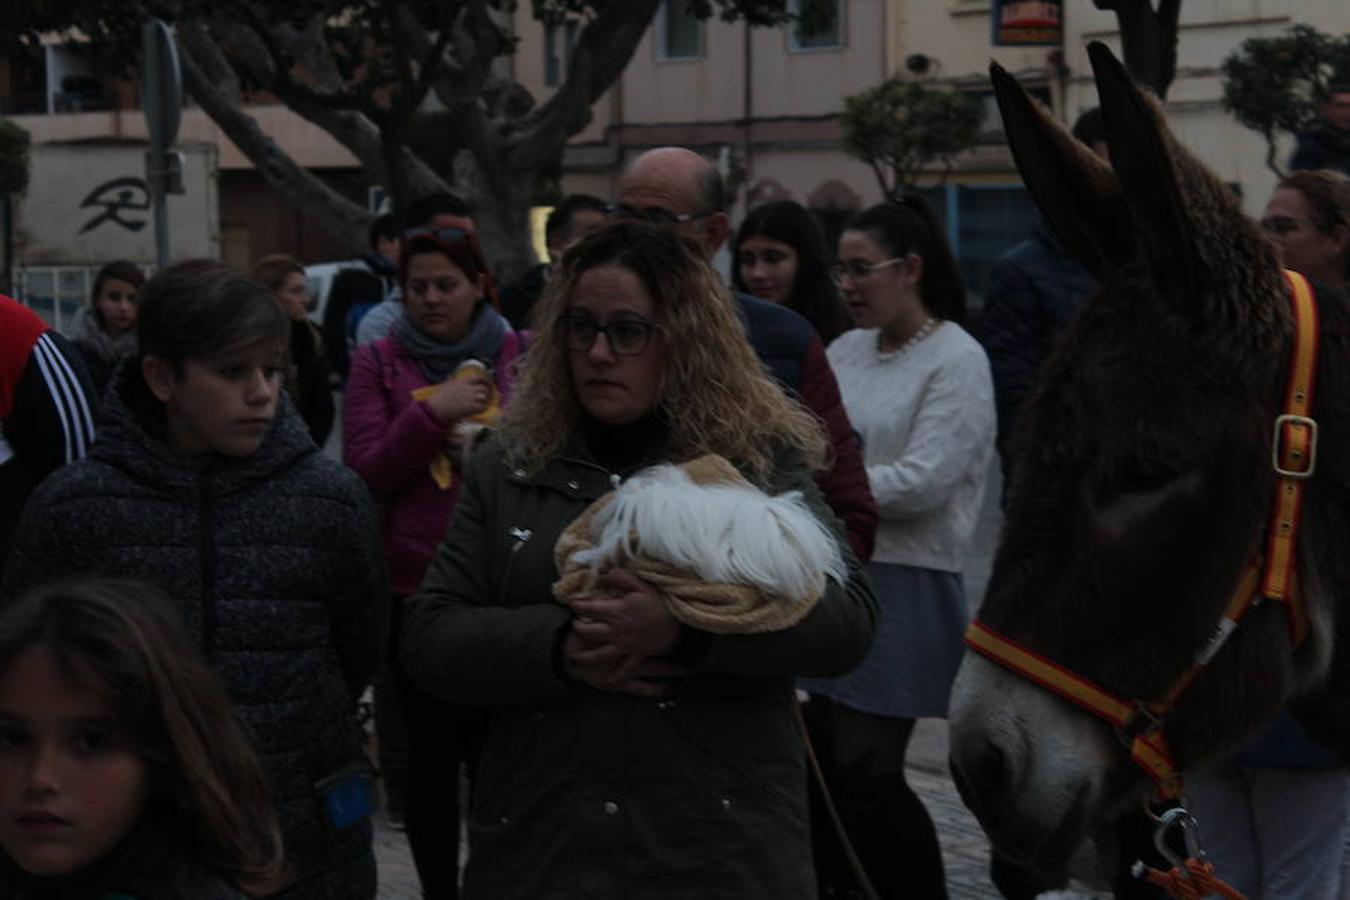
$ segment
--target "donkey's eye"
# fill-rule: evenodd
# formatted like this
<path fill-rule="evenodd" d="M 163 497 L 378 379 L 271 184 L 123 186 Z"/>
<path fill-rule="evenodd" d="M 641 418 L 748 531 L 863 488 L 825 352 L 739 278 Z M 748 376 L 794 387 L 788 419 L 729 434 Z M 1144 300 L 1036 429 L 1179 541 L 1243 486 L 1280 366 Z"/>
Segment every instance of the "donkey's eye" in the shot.
<path fill-rule="evenodd" d="M 1179 479 L 1182 474 L 1180 470 L 1165 465 L 1149 464 L 1131 464 L 1114 473 L 1109 482 L 1111 492 L 1118 495 L 1144 493 L 1160 490 Z"/>

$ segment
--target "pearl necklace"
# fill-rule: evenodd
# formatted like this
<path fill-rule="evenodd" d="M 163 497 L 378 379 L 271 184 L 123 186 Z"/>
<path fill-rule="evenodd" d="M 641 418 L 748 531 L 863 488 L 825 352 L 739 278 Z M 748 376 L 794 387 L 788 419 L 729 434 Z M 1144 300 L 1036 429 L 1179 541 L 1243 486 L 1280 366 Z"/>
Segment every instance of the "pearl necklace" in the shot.
<path fill-rule="evenodd" d="M 878 357 L 882 360 L 889 360 L 897 358 L 903 355 L 928 336 L 936 329 L 939 323 L 937 318 L 929 316 L 916 332 L 897 349 L 889 351 L 885 351 L 881 349 L 882 334 L 878 331 Z"/>

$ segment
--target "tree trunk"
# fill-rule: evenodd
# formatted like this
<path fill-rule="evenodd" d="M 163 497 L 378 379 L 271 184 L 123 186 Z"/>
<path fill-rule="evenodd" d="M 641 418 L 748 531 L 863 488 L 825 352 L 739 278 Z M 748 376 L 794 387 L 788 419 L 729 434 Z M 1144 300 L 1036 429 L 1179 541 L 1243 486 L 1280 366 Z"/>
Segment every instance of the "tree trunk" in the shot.
<path fill-rule="evenodd" d="M 472 192 L 469 197 L 480 241 L 490 264 L 497 275 L 499 285 L 512 281 L 538 262 L 531 239 L 529 216 L 538 177 L 537 172 L 493 172 L 480 165 L 470 151 L 462 151 L 457 158 L 455 168 L 455 184 L 467 186 Z"/>

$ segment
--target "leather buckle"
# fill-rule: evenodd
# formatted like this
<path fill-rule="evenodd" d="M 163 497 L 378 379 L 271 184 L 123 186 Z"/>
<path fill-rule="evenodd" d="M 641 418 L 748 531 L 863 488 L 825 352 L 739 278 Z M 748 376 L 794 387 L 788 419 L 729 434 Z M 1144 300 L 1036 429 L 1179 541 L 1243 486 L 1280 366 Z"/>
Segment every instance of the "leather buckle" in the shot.
<path fill-rule="evenodd" d="M 1160 731 L 1165 725 L 1165 713 L 1160 714 L 1154 710 L 1147 704 L 1141 701 L 1136 701 L 1128 719 L 1116 728 L 1117 737 L 1127 748 L 1132 747 L 1135 740 L 1142 737 L 1147 738 Z"/>
<path fill-rule="evenodd" d="M 1318 439 L 1318 426 L 1315 420 L 1306 416 L 1291 414 L 1280 414 L 1274 421 L 1272 452 L 1272 464 L 1276 474 L 1282 477 L 1302 480 L 1310 478 L 1315 473 Z M 1310 431 L 1306 464 L 1300 469 L 1285 469 L 1281 463 L 1286 448 L 1283 435 L 1285 425 L 1302 426 Z"/>

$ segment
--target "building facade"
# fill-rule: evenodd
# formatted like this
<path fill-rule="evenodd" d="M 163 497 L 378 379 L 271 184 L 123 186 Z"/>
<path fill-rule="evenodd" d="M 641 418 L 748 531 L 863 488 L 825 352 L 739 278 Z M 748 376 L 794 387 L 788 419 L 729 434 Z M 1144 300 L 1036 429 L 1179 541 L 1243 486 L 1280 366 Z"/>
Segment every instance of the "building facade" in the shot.
<path fill-rule="evenodd" d="M 594 105 L 592 124 L 572 141 L 565 158 L 563 189 L 611 197 L 624 162 L 647 148 L 667 144 L 687 145 L 719 160 L 737 190 L 734 218 L 767 199 L 792 198 L 814 210 L 831 232 L 851 213 L 881 199 L 883 190 L 867 165 L 843 152 L 840 118 L 844 98 L 892 79 L 917 80 L 977 94 L 987 112 L 978 146 L 959 157 L 952 173 L 928 172 L 923 191 L 943 218 L 977 303 L 991 262 L 1025 234 L 1035 216 L 1004 143 L 986 72 L 991 58 L 1013 72 L 1066 123 L 1097 103 L 1086 48 L 1095 39 L 1122 53 L 1116 18 L 1085 0 L 1063 1 L 1061 46 L 992 47 L 991 0 L 834 0 L 836 27 L 820 34 L 802 36 L 791 26 L 764 28 L 687 17 L 679 0 L 666 0 L 620 81 Z M 1273 36 L 1296 24 L 1307 24 L 1334 35 L 1350 31 L 1350 9 L 1343 0 L 1190 0 L 1181 7 L 1177 72 L 1166 109 L 1181 140 L 1240 192 L 1246 211 L 1258 216 L 1277 179 L 1265 165 L 1265 142 L 1222 110 L 1221 62 L 1250 36 Z M 514 20 L 519 40 L 513 75 L 537 96 L 547 96 L 563 68 L 576 25 L 545 28 L 522 9 Z"/>

